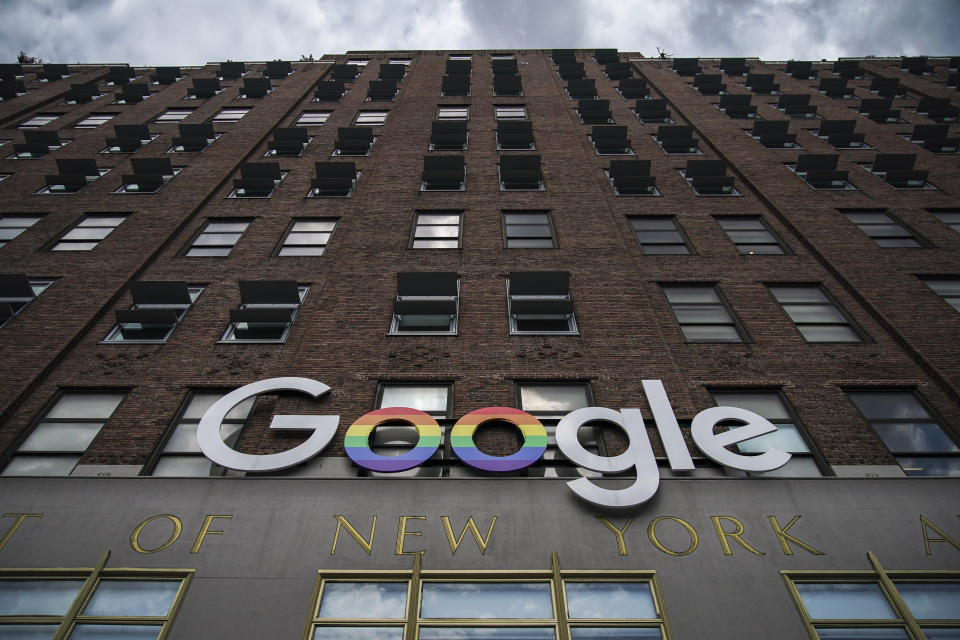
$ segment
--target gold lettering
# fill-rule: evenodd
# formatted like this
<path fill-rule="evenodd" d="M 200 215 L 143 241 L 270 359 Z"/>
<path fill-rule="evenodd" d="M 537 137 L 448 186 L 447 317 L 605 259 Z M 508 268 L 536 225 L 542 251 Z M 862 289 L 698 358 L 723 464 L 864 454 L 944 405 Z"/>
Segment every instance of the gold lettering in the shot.
<path fill-rule="evenodd" d="M 659 516 L 651 521 L 647 529 L 647 533 L 648 537 L 655 547 L 666 554 L 676 556 L 682 556 L 690 554 L 697 549 L 699 541 L 697 532 L 689 523 L 680 518 L 673 516 Z M 660 542 L 656 534 L 656 527 L 662 520 L 671 520 L 676 522 L 686 529 L 690 538 L 690 543 L 686 550 L 680 551 L 675 551 L 668 548 Z M 625 525 L 624 531 L 627 529 Z"/>
<path fill-rule="evenodd" d="M 403 551 L 406 536 L 421 536 L 422 532 L 406 531 L 407 520 L 414 519 L 426 520 L 426 516 L 400 516 L 395 551 L 395 555 L 412 555 L 423 554 L 425 550 L 420 550 L 409 552 Z"/>
<path fill-rule="evenodd" d="M 190 552 L 192 554 L 197 554 L 204 540 L 207 535 L 221 535 L 225 533 L 221 530 L 210 530 L 210 525 L 215 518 L 228 519 L 232 519 L 233 515 L 207 515 Z"/>
<path fill-rule="evenodd" d="M 42 518 L 42 514 L 9 513 L 4 513 L 3 518 L 11 517 L 15 517 L 17 518 L 0 540 L 0 550 L 2 550 L 7 542 L 8 542 L 15 532 L 26 518 L 30 517 L 35 518 Z"/>
<path fill-rule="evenodd" d="M 936 525 L 921 515 L 920 518 L 926 556 L 932 555 L 930 544 L 932 542 L 947 542 L 960 552 L 960 544 L 948 535 Z M 942 537 L 937 538 L 932 538 L 928 536 L 928 529 L 931 529 Z"/>
<path fill-rule="evenodd" d="M 798 539 L 786 532 L 799 520 L 801 516 L 797 515 L 784 527 L 780 526 L 775 516 L 771 515 L 767 517 L 785 555 L 792 555 L 793 553 L 789 545 L 789 541 L 813 555 L 825 555 L 824 553 Z"/>
<path fill-rule="evenodd" d="M 619 555 L 624 556 L 628 555 L 627 548 L 625 542 L 624 535 L 634 520 L 634 517 L 630 517 L 626 522 L 623 528 L 619 529 L 605 517 L 597 516 L 597 519 L 607 528 L 614 533 Z"/>
<path fill-rule="evenodd" d="M 739 520 L 731 516 L 710 516 L 722 547 L 724 555 L 733 555 L 727 537 L 732 538 L 743 547 L 752 553 L 758 555 L 765 555 L 765 553 L 757 550 L 750 545 L 741 537 L 744 531 L 744 526 Z M 723 527 L 721 520 L 726 520 L 735 524 L 736 530 L 732 532 L 726 532 Z"/>
<path fill-rule="evenodd" d="M 455 537 L 450 521 L 448 516 L 440 516 L 451 551 L 452 555 L 455 555 L 467 531 L 470 531 L 480 551 L 481 555 L 484 555 L 492 533 L 497 517 L 493 516 L 486 538 L 482 537 L 472 517 L 468 517 L 467 522 L 459 537 Z"/>
<path fill-rule="evenodd" d="M 143 521 L 135 528 L 130 537 L 130 542 L 131 546 L 136 552 L 146 554 L 159 552 L 167 548 L 175 542 L 180 536 L 182 529 L 182 522 L 178 517 L 168 514 L 160 514 L 151 517 Z M 164 543 L 158 547 L 151 549 L 144 549 L 140 544 L 139 537 L 143 529 L 151 522 L 162 518 L 166 519 L 173 523 L 174 528 L 172 533 Z"/>
<path fill-rule="evenodd" d="M 337 521 L 337 527 L 330 555 L 334 555 L 336 550 L 338 540 L 341 527 L 345 528 L 352 538 L 365 550 L 369 556 L 372 552 L 372 545 L 374 540 L 374 536 L 377 516 L 373 516 L 370 536 L 369 541 L 365 540 L 344 516 L 340 515 L 334 516 Z"/>

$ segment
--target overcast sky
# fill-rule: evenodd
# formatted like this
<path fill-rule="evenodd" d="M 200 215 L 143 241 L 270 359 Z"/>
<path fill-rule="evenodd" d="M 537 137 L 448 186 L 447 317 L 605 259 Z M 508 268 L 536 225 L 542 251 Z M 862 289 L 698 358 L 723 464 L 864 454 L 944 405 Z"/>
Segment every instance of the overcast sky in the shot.
<path fill-rule="evenodd" d="M 840 56 L 960 55 L 960 0 L 671 0 L 667 1 L 561 0 L 220 0 L 0 0 L 0 60 L 13 61 L 20 50 L 52 62 L 128 62 L 136 66 L 193 65 L 228 59 L 240 60 L 297 59 L 303 54 L 343 53 L 348 50 L 425 49 L 615 48 L 655 56 L 658 47 L 677 57 L 749 56 L 769 60 L 804 59 L 835 59 Z"/>

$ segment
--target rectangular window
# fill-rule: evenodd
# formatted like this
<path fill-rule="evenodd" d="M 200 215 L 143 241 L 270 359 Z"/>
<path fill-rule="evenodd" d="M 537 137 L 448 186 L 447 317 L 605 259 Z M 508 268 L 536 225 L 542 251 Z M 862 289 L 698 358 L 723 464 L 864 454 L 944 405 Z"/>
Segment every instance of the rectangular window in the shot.
<path fill-rule="evenodd" d="M 279 163 L 265 162 L 258 162 L 254 163 L 243 163 L 240 167 L 240 178 L 234 178 L 234 187 L 228 195 L 227 198 L 269 198 L 284 179 L 287 172 L 281 170 Z"/>
<path fill-rule="evenodd" d="M 284 342 L 290 330 L 308 290 L 307 286 L 299 285 L 294 281 L 247 281 L 241 280 L 238 284 L 240 292 L 241 303 L 239 308 L 230 310 L 230 323 L 221 340 L 225 342 Z"/>
<path fill-rule="evenodd" d="M 929 212 L 933 214 L 936 218 L 948 226 L 953 230 L 960 233 L 960 209 L 956 210 L 944 210 L 940 211 L 927 209 Z"/>
<path fill-rule="evenodd" d="M 384 125 L 389 114 L 389 110 L 359 110 L 355 119 L 354 125 L 361 126 L 377 126 Z"/>
<path fill-rule="evenodd" d="M 768 285 L 769 290 L 807 342 L 860 342 L 862 339 L 847 317 L 827 295 L 819 285 Z"/>
<path fill-rule="evenodd" d="M 226 469 L 212 462 L 204 456 L 197 442 L 197 429 L 201 418 L 208 409 L 223 396 L 219 393 L 193 392 L 187 399 L 177 418 L 168 430 L 161 450 L 150 471 L 144 475 L 175 477 L 196 477 L 221 476 L 225 474 Z M 220 427 L 220 438 L 230 447 L 235 446 L 256 398 L 251 397 L 243 401 L 228 412 Z"/>
<path fill-rule="evenodd" d="M 15 316 L 35 298 L 48 288 L 53 282 L 52 280 L 32 279 L 23 274 L 1 274 L 0 279 L 0 328 Z"/>
<path fill-rule="evenodd" d="M 91 251 L 118 226 L 122 223 L 126 216 L 122 215 L 111 214 L 109 215 L 87 215 L 75 226 L 60 238 L 50 250 L 54 251 Z"/>
<path fill-rule="evenodd" d="M 395 407 L 412 408 L 429 414 L 437 419 L 444 419 L 452 416 L 452 384 L 391 383 L 385 382 L 379 384 L 375 403 L 377 409 Z"/>
<path fill-rule="evenodd" d="M 124 398 L 123 392 L 105 393 L 65 392 L 60 396 L 19 447 L 3 471 L 2 475 L 27 476 L 65 476 L 71 474 L 84 453 Z"/>
<path fill-rule="evenodd" d="M 242 107 L 236 107 L 234 108 L 225 108 L 216 114 L 211 121 L 216 124 L 219 123 L 233 123 L 238 121 L 249 112 L 252 108 Z"/>
<path fill-rule="evenodd" d="M 312 640 L 373 637 L 399 640 L 415 634 L 408 626 L 416 625 L 420 640 L 441 640 L 447 638 L 549 640 L 560 638 L 587 640 L 599 638 L 668 639 L 668 624 L 662 609 L 662 598 L 655 571 L 588 572 L 584 571 L 555 572 L 547 570 L 516 573 L 507 572 L 494 578 L 465 573 L 461 574 L 428 570 L 396 573 L 319 572 L 315 588 L 316 598 L 311 606 L 308 622 Z M 375 610 L 363 605 L 367 598 L 380 604 Z"/>
<path fill-rule="evenodd" d="M 436 156 L 425 156 L 421 184 L 421 191 L 465 191 L 466 164 L 464 155 L 438 155 Z"/>
<path fill-rule="evenodd" d="M 848 219 L 857 226 L 880 247 L 919 247 L 923 246 L 912 232 L 904 225 L 895 219 L 885 210 L 840 210 Z"/>
<path fill-rule="evenodd" d="M 746 255 L 783 255 L 785 251 L 777 238 L 760 217 L 722 217 L 717 219 L 718 224 L 726 233 L 728 237 L 735 245 L 740 253 Z"/>
<path fill-rule="evenodd" d="M 126 343 L 162 343 L 166 341 L 203 290 L 203 287 L 189 287 L 186 282 L 162 281 L 137 281 L 131 286 L 132 306 L 127 309 L 116 310 L 116 315 L 118 322 L 104 340 L 105 342 Z"/>
<path fill-rule="evenodd" d="M 906 475 L 913 477 L 944 476 L 960 476 L 960 449 L 951 437 L 925 407 L 915 392 L 910 390 L 894 390 L 874 391 L 846 390 L 847 395 L 897 460 Z"/>
<path fill-rule="evenodd" d="M 495 105 L 495 118 L 498 120 L 521 119 L 527 119 L 527 114 L 525 105 Z"/>
<path fill-rule="evenodd" d="M 40 220 L 40 216 L 0 216 L 0 247 L 2 247 L 11 240 L 17 237 L 27 229 Z"/>
<path fill-rule="evenodd" d="M 76 128 L 95 128 L 107 122 L 117 115 L 116 113 L 92 113 L 72 126 Z"/>
<path fill-rule="evenodd" d="M 711 393 L 718 406 L 731 406 L 749 410 L 767 419 L 777 428 L 775 432 L 740 442 L 735 445 L 740 453 L 746 455 L 759 454 L 773 447 L 791 454 L 791 459 L 787 464 L 773 471 L 752 473 L 748 475 L 775 477 L 807 477 L 823 475 L 812 452 L 809 439 L 793 412 L 781 394 L 775 391 L 718 391 Z"/>
<path fill-rule="evenodd" d="M 292 222 L 285 235 L 277 252 L 277 256 L 318 256 L 323 255 L 337 222 L 334 218 L 318 219 L 297 219 Z"/>
<path fill-rule="evenodd" d="M 38 113 L 27 120 L 18 125 L 18 128 L 24 129 L 37 128 L 47 125 L 54 121 L 63 115 L 62 113 Z"/>
<path fill-rule="evenodd" d="M 917 637 L 946 640 L 955 636 L 960 624 L 957 603 L 960 598 L 960 580 L 954 571 L 934 576 L 918 571 L 885 571 L 870 553 L 874 571 L 844 572 L 803 572 L 783 572 L 792 597 L 813 637 L 828 640 L 866 639 L 901 640 Z M 920 629 L 917 636 L 913 629 Z"/>
<path fill-rule="evenodd" d="M 182 167 L 173 167 L 169 158 L 132 158 L 131 163 L 133 174 L 122 174 L 122 185 L 113 193 L 143 194 L 156 192 L 176 175 L 182 171 Z"/>
<path fill-rule="evenodd" d="M 522 211 L 504 211 L 502 215 L 504 232 L 505 246 L 509 248 L 556 248 L 556 243 L 553 231 L 550 212 Z"/>
<path fill-rule="evenodd" d="M 469 105 L 439 105 L 437 111 L 437 120 L 453 120 L 458 121 L 463 120 L 467 120 L 469 116 Z"/>
<path fill-rule="evenodd" d="M 369 59 L 359 58 L 352 58 L 347 60 L 346 65 L 354 65 L 358 67 L 365 67 L 369 63 Z"/>
<path fill-rule="evenodd" d="M 186 109 L 181 108 L 177 109 L 167 109 L 154 120 L 155 123 L 166 123 L 179 122 L 183 120 L 193 113 L 194 109 Z"/>
<path fill-rule="evenodd" d="M 576 335 L 578 331 L 569 290 L 569 272 L 511 272 L 506 281 L 510 334 L 563 334 Z"/>
<path fill-rule="evenodd" d="M 460 247 L 460 243 L 462 223 L 462 211 L 422 211 L 416 213 L 413 232 L 410 247 L 416 249 L 455 249 Z"/>
<path fill-rule="evenodd" d="M 960 278 L 955 277 L 951 278 L 947 277 L 921 277 L 921 280 L 946 302 L 957 311 L 960 312 Z"/>
<path fill-rule="evenodd" d="M 690 246 L 676 221 L 673 217 L 663 216 L 661 217 L 634 217 L 629 219 L 631 226 L 642 249 L 645 254 L 656 255 L 670 254 L 685 255 L 693 253 Z"/>
<path fill-rule="evenodd" d="M 455 335 L 457 331 L 458 317 L 459 279 L 454 272 L 399 272 L 397 276 L 397 293 L 390 330 L 390 334 L 447 335 Z"/>
<path fill-rule="evenodd" d="M 319 126 L 324 124 L 332 113 L 332 111 L 303 111 L 294 124 L 294 126 L 300 127 Z"/>
<path fill-rule="evenodd" d="M 52 638 L 68 632 L 75 640 L 95 638 L 166 638 L 193 575 L 193 570 L 138 569 L 134 568 L 58 569 L 0 569 L 0 636 L 7 638 Z"/>
<path fill-rule="evenodd" d="M 250 220 L 218 219 L 209 219 L 201 231 L 193 240 L 191 244 L 184 254 L 189 257 L 216 257 L 228 255 L 250 225 Z"/>
<path fill-rule="evenodd" d="M 714 285 L 662 285 L 662 289 L 684 337 L 688 342 L 745 342 L 744 337 L 728 307 Z"/>

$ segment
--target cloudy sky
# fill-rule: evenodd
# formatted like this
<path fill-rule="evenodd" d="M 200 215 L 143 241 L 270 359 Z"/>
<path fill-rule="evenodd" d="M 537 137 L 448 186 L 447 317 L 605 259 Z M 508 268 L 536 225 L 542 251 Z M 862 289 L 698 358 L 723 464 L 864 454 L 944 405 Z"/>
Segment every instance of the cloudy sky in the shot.
<path fill-rule="evenodd" d="M 220 0 L 0 0 L 0 60 L 13 61 L 20 50 L 53 62 L 128 62 L 135 65 L 189 65 L 228 59 L 244 60 L 297 59 L 303 54 L 343 53 L 348 50 L 379 49 L 488 49 L 616 47 L 621 50 L 656 56 L 658 47 L 677 57 L 751 56 L 769 60 L 804 59 L 835 59 L 840 56 L 959 55 L 960 47 L 960 0 L 361 0 Z"/>

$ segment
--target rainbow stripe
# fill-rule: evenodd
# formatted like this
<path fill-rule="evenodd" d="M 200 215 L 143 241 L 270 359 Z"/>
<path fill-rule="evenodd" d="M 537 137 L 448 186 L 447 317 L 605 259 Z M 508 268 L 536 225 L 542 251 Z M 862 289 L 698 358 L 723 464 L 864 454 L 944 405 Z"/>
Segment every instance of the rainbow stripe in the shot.
<path fill-rule="evenodd" d="M 547 446 L 547 434 L 542 424 L 535 418 L 524 411 L 507 407 L 488 407 L 465 414 L 454 426 L 450 436 L 452 449 L 463 462 L 475 468 L 487 471 L 502 472 L 517 470 L 530 466 L 542 456 Z M 478 450 L 472 438 L 480 425 L 491 420 L 505 421 L 513 424 L 521 430 L 524 438 L 523 444 L 519 451 L 507 456 L 491 456 Z"/>
<path fill-rule="evenodd" d="M 396 407 L 379 409 L 363 415 L 350 426 L 345 435 L 345 449 L 348 456 L 358 466 L 374 471 L 385 472 L 398 472 L 418 466 L 429 459 L 437 450 L 441 442 L 441 429 L 435 420 L 428 414 L 415 409 Z M 411 450 L 399 456 L 391 457 L 378 455 L 370 449 L 369 438 L 375 427 L 388 421 L 400 421 L 408 423 L 417 429 L 419 440 Z"/>

